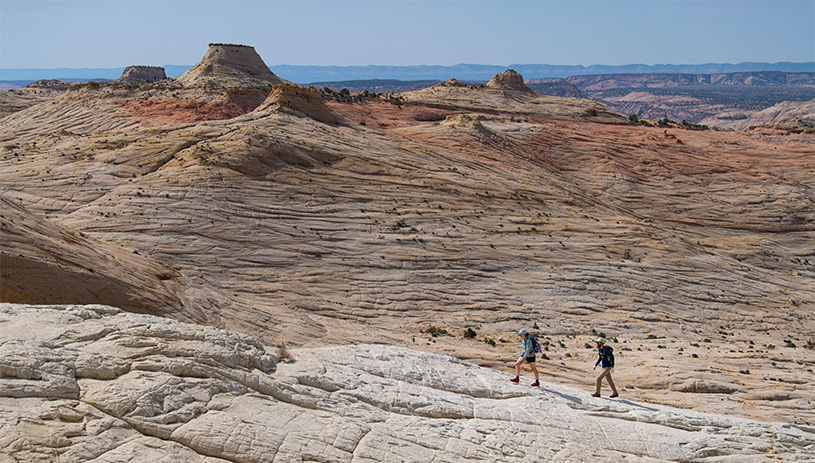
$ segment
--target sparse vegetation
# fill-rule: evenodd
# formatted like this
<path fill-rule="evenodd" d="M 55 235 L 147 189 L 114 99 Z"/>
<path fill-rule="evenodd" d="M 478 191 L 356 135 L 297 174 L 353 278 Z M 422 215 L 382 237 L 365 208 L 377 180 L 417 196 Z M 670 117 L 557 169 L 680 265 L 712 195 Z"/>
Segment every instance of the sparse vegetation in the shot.
<path fill-rule="evenodd" d="M 449 334 L 447 330 L 442 328 L 438 328 L 434 326 L 429 326 L 429 327 L 422 331 L 421 332 L 429 334 L 433 337 L 437 337 L 440 335 L 447 335 Z"/>
<path fill-rule="evenodd" d="M 708 126 L 700 124 L 690 123 L 684 120 L 682 122 L 682 127 L 691 130 L 708 130 L 709 128 Z"/>
<path fill-rule="evenodd" d="M 289 362 L 294 361 L 294 357 L 292 355 L 288 350 L 284 342 L 277 346 L 276 355 L 279 362 Z"/>
<path fill-rule="evenodd" d="M 404 102 L 404 98 L 400 95 L 392 93 L 384 93 L 370 92 L 366 90 L 356 93 L 351 93 L 346 87 L 336 92 L 327 86 L 319 91 L 322 98 L 327 101 L 335 101 L 343 103 L 365 103 L 377 101 L 395 104 L 400 104 Z"/>

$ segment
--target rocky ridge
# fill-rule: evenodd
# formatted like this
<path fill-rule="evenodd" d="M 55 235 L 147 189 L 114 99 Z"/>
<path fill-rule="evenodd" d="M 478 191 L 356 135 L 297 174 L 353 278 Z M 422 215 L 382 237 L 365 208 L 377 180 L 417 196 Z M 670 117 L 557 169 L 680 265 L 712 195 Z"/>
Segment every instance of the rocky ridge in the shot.
<path fill-rule="evenodd" d="M 593 101 L 574 98 L 564 98 L 538 95 L 525 85 L 522 76 L 511 70 L 507 70 L 494 78 L 482 87 L 473 87 L 454 80 L 435 85 L 425 89 L 400 94 L 400 98 L 408 104 L 448 110 L 500 113 L 518 115 L 527 114 L 531 116 L 538 115 L 549 118 L 576 119 L 583 119 L 609 123 L 620 123 L 625 120 L 622 116 L 603 105 Z"/>
<path fill-rule="evenodd" d="M 241 334 L 151 316 L 131 314 L 106 306 L 31 306 L 0 303 L 0 454 L 11 461 L 86 461 L 90 462 L 165 461 L 185 462 L 270 461 L 376 462 L 381 461 L 587 461 L 595 458 L 613 462 L 730 461 L 807 461 L 815 456 L 815 428 L 762 422 L 681 410 L 622 399 L 591 398 L 587 392 L 549 383 L 537 389 L 511 384 L 503 374 L 442 355 L 383 345 L 363 345 L 290 351 L 294 359 L 282 363 L 255 339 Z"/>
<path fill-rule="evenodd" d="M 0 91 L 0 118 L 4 117 L 53 98 L 68 90 L 71 83 L 52 79 L 50 80 L 42 80 L 33 82 L 22 88 L 10 90 Z"/>
<path fill-rule="evenodd" d="M 815 121 L 815 99 L 806 102 L 792 101 L 783 102 L 758 112 L 745 119 L 739 120 L 740 119 L 725 121 L 729 128 L 737 129 L 744 129 L 757 126 L 769 126 L 781 124 L 785 121 L 797 119 Z"/>

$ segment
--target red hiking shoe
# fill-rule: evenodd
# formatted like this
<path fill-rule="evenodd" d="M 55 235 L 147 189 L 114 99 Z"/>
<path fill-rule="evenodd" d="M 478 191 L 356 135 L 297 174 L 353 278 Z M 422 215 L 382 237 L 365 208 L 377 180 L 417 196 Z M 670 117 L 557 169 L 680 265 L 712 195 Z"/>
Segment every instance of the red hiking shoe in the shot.
<path fill-rule="evenodd" d="M 519 377 L 517 376 L 509 380 L 512 382 L 515 383 L 519 383 Z"/>
<path fill-rule="evenodd" d="M 535 387 L 539 387 L 540 385 L 539 381 L 536 380 L 535 382 L 531 383 L 531 386 Z"/>

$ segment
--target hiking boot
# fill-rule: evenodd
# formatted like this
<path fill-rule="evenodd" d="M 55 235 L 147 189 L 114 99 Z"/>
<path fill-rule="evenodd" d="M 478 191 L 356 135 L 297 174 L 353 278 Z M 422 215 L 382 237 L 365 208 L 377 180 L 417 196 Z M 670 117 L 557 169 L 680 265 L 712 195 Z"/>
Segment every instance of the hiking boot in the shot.
<path fill-rule="evenodd" d="M 597 393 L 594 393 L 590 395 L 593 397 L 601 397 L 601 395 Z"/>
<path fill-rule="evenodd" d="M 519 377 L 517 376 L 509 380 L 512 382 L 515 383 L 519 383 Z"/>
<path fill-rule="evenodd" d="M 618 396 L 618 394 L 616 393 L 614 393 L 608 397 L 613 398 L 619 397 Z"/>
<path fill-rule="evenodd" d="M 531 383 L 532 388 L 533 387 L 537 387 L 540 386 L 540 385 L 539 381 L 536 380 L 535 382 Z"/>

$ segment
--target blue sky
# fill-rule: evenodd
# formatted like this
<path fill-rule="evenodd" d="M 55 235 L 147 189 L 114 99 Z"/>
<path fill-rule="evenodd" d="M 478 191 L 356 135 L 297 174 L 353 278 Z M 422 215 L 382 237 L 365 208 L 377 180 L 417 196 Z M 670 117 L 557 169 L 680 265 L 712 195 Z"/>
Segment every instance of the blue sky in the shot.
<path fill-rule="evenodd" d="M 253 45 L 268 65 L 449 65 L 462 63 L 503 65 L 514 64 L 681 64 L 801 61 L 815 61 L 815 0 L 713 1 L 694 0 L 608 1 L 525 1 L 449 0 L 437 1 L 381 0 L 356 1 L 330 0 L 265 1 L 125 0 L 70 1 L 0 0 L 0 68 L 121 67 L 133 64 L 162 65 L 193 65 L 201 59 L 211 41 Z"/>

